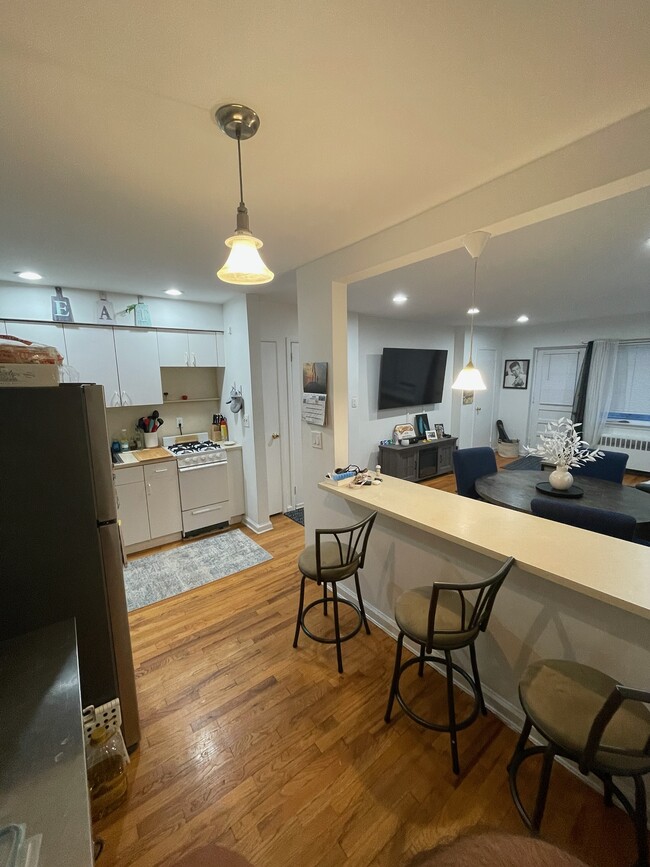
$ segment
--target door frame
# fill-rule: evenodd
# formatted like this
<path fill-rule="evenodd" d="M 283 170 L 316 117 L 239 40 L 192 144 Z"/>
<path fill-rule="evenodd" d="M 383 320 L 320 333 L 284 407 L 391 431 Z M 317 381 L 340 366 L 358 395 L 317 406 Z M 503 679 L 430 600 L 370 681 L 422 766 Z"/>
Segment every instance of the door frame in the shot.
<path fill-rule="evenodd" d="M 294 353 L 300 363 L 299 340 L 296 338 L 285 338 L 287 379 L 288 425 L 290 500 L 292 509 L 303 507 L 303 499 L 299 497 L 297 490 L 298 487 L 294 461 L 299 461 L 302 467 L 302 440 L 300 436 L 296 443 L 293 436 L 294 421 L 298 420 L 298 426 L 300 430 L 301 424 L 300 406 L 294 406 L 294 386 L 292 358 Z"/>
<path fill-rule="evenodd" d="M 267 493 L 267 506 L 270 514 L 281 514 L 286 510 L 285 501 L 285 458 L 283 444 L 284 439 L 282 406 L 280 401 L 281 395 L 280 372 L 278 341 L 274 339 L 260 339 L 260 357 L 262 361 L 263 344 L 270 344 L 274 349 L 276 392 L 274 399 L 277 407 L 278 429 L 280 436 L 279 450 L 280 468 L 280 512 L 271 511 L 271 505 L 269 501 L 268 466 L 268 448 L 266 438 L 266 429 L 263 430 L 263 434 L 265 446 L 265 477 Z M 265 390 L 262 397 L 263 404 L 268 397 Z M 264 428 L 266 428 L 266 412 L 265 415 Z"/>
<path fill-rule="evenodd" d="M 537 417 L 533 420 L 534 408 L 539 405 L 539 401 L 535 401 L 540 386 L 541 366 L 539 362 L 542 353 L 547 352 L 561 352 L 569 350 L 578 350 L 578 364 L 577 377 L 579 377 L 580 369 L 586 348 L 585 344 L 568 344 L 570 345 L 537 347 L 533 348 L 533 356 L 532 360 L 533 368 L 533 375 L 531 383 L 526 432 L 526 443 L 531 445 L 531 435 L 533 434 L 537 424 Z M 535 416 L 539 413 L 537 409 Z"/>

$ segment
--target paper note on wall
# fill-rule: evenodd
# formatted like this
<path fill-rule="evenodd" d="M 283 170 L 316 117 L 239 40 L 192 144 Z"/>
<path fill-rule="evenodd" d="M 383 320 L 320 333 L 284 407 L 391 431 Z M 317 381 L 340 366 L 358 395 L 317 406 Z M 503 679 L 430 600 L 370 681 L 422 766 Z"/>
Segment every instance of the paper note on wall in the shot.
<path fill-rule="evenodd" d="M 302 399 L 302 419 L 308 423 L 324 426 L 326 415 L 326 394 L 321 394 L 304 392 Z"/>

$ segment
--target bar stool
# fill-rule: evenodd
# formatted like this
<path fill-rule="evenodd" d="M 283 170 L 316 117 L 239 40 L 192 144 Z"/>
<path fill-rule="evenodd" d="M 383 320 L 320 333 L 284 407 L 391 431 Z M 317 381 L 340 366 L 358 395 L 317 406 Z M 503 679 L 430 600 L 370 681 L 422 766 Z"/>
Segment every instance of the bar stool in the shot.
<path fill-rule="evenodd" d="M 520 700 L 526 715 L 523 729 L 508 768 L 511 795 L 525 825 L 536 836 L 539 832 L 544 813 L 554 757 L 560 756 L 577 763 L 581 774 L 592 773 L 603 781 L 605 803 L 610 806 L 614 794 L 635 824 L 638 850 L 637 867 L 648 867 L 648 843 L 646 825 L 646 797 L 643 775 L 650 773 L 650 714 L 644 705 L 650 702 L 650 692 L 626 688 L 610 677 L 591 667 L 569 660 L 542 660 L 528 667 L 524 673 L 519 688 Z M 538 790 L 532 818 L 523 806 L 517 788 L 517 771 L 526 758 L 543 753 L 543 762 Z M 613 776 L 632 777 L 635 787 L 635 808 L 612 780 Z M 545 745 L 526 748 L 526 743 L 533 726 L 549 742 Z"/>
<path fill-rule="evenodd" d="M 377 515 L 374 511 L 366 518 L 354 525 L 338 529 L 316 529 L 315 534 L 315 544 L 304 549 L 298 560 L 298 566 L 302 576 L 300 590 L 299 606 L 293 647 L 297 648 L 300 629 L 310 638 L 320 643 L 336 644 L 339 674 L 343 672 L 341 644 L 355 636 L 363 625 L 368 635 L 370 633 L 360 589 L 358 571 L 363 568 L 369 535 Z M 319 636 L 311 632 L 305 624 L 305 617 L 312 608 L 322 605 L 324 616 L 327 616 L 329 598 L 327 584 L 333 586 L 331 599 L 334 615 L 335 637 L 330 638 Z M 339 621 L 339 604 L 345 605 L 356 611 L 358 618 L 356 626 L 345 635 L 341 635 Z M 358 606 L 347 600 L 338 598 L 337 583 L 354 576 Z M 323 586 L 323 597 L 304 606 L 305 583 L 309 579 Z"/>
<path fill-rule="evenodd" d="M 486 630 L 497 593 L 515 561 L 510 556 L 493 576 L 475 583 L 437 583 L 405 592 L 398 598 L 395 610 L 395 618 L 399 628 L 394 671 L 385 718 L 385 723 L 389 723 L 395 698 L 408 716 L 425 728 L 450 733 L 453 772 L 459 775 L 457 732 L 468 727 L 477 718 L 479 711 L 487 715 L 481 687 L 474 644 L 479 632 Z M 423 676 L 425 662 L 445 665 L 447 681 L 448 724 L 438 724 L 425 720 L 409 707 L 400 692 L 400 677 L 412 665 L 419 665 L 419 675 Z M 453 682 L 454 670 L 468 683 L 474 695 L 474 708 L 464 720 L 458 721 L 455 712 Z M 473 678 L 452 660 L 451 652 L 469 646 Z M 420 655 L 401 663 L 404 637 L 419 645 Z M 473 604 L 465 596 L 470 591 L 477 592 Z M 432 650 L 440 651 L 443 655 L 432 655 Z"/>

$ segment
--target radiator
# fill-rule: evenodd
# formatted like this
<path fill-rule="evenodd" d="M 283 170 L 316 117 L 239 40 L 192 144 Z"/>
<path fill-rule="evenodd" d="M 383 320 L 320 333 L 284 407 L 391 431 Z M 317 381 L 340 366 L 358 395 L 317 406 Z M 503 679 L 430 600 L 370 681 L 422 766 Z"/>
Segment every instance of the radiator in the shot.
<path fill-rule="evenodd" d="M 629 471 L 650 472 L 650 438 L 646 439 L 642 439 L 631 437 L 606 435 L 601 437 L 598 447 L 614 451 L 628 453 L 629 459 L 626 468 Z"/>

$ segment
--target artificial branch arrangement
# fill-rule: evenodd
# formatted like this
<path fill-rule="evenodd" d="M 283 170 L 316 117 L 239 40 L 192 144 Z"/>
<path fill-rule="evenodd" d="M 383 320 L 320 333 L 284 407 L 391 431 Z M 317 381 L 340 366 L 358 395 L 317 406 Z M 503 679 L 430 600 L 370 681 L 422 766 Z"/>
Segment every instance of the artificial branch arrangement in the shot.
<path fill-rule="evenodd" d="M 588 443 L 581 439 L 579 431 L 580 423 L 576 423 L 566 418 L 562 418 L 557 421 L 548 422 L 545 431 L 540 436 L 540 444 L 535 448 L 525 447 L 526 452 L 530 455 L 538 456 L 558 467 L 577 467 L 604 457 L 603 453 L 598 450 L 590 450 Z"/>

